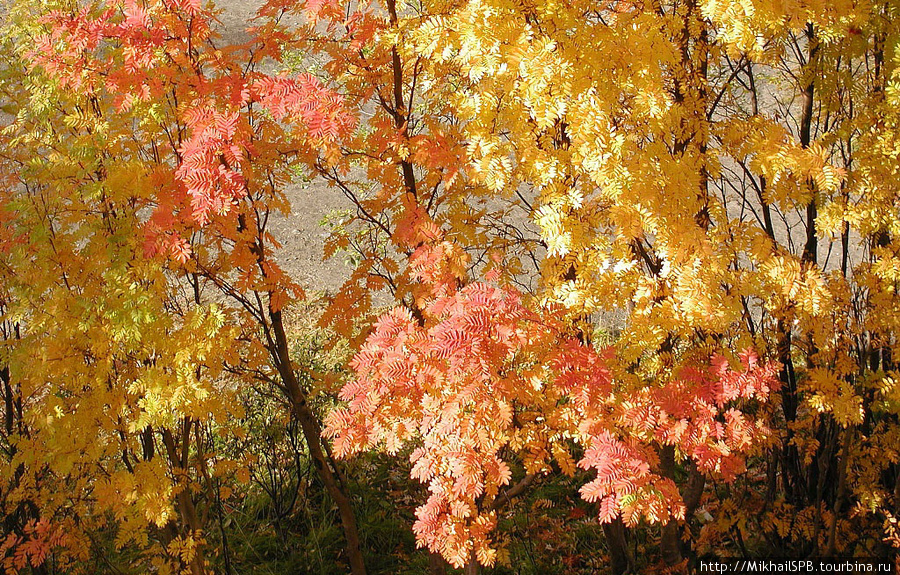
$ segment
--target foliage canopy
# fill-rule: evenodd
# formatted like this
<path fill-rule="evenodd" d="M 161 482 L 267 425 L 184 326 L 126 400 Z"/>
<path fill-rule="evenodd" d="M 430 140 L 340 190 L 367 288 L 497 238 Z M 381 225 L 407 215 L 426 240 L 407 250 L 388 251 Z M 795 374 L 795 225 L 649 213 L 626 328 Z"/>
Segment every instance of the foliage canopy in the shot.
<path fill-rule="evenodd" d="M 510 524 L 532 505 L 557 537 L 587 516 L 603 543 L 566 554 L 568 570 L 685 569 L 697 555 L 896 555 L 900 506 L 900 379 L 895 362 L 900 321 L 898 69 L 900 29 L 895 1 L 646 0 L 363 0 L 268 0 L 237 42 L 222 40 L 216 6 L 193 0 L 28 0 L 7 8 L 0 45 L 0 379 L 3 401 L 0 561 L 7 573 L 75 573 L 93 569 L 228 574 L 260 529 L 242 513 L 256 508 L 286 549 L 300 508 L 337 530 L 330 563 L 359 575 L 376 564 L 502 570 L 515 564 Z M 351 255 L 342 288 L 318 298 L 288 269 L 284 253 L 299 249 L 273 223 L 302 207 L 290 198 L 298 173 L 309 178 L 319 194 L 341 194 L 349 211 L 326 241 L 324 256 Z M 408 522 L 423 552 L 377 549 L 374 523 L 358 511 L 388 489 L 403 496 L 379 518 L 391 525 Z M 572 510 L 565 521 L 547 511 L 556 504 Z M 384 464 L 405 472 L 384 481 Z"/>

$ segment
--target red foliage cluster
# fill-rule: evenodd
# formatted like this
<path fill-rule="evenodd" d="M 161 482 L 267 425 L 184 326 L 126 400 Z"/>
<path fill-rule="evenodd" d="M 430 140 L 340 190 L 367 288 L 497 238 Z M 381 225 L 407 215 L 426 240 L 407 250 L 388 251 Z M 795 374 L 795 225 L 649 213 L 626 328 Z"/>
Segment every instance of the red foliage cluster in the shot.
<path fill-rule="evenodd" d="M 239 116 L 238 112 L 224 113 L 218 112 L 214 107 L 192 109 L 186 119 L 188 125 L 192 127 L 191 135 L 182 145 L 179 151 L 183 161 L 176 171 L 176 175 L 184 184 L 191 200 L 193 218 L 201 225 L 207 224 L 211 213 L 223 214 L 228 212 L 232 201 L 246 193 L 246 186 L 239 167 L 243 154 L 241 147 L 235 143 L 235 134 Z"/>
<path fill-rule="evenodd" d="M 38 568 L 43 566 L 49 554 L 56 549 L 63 547 L 67 544 L 68 537 L 65 530 L 56 522 L 52 522 L 45 518 L 38 520 L 32 520 L 25 526 L 23 535 L 9 533 L 4 539 L 0 539 L 0 558 L 5 558 L 0 565 L 7 572 L 13 572 L 31 567 Z M 8 554 L 8 550 L 14 550 L 13 554 Z"/>
<path fill-rule="evenodd" d="M 742 467 L 743 456 L 765 429 L 736 408 L 738 400 L 764 400 L 777 385 L 775 363 L 759 366 L 753 353 L 743 354 L 744 370 L 732 371 L 723 357 L 714 357 L 709 368 L 684 369 L 673 380 L 634 390 L 612 376 L 601 353 L 572 336 L 553 310 L 530 308 L 516 290 L 478 282 L 460 288 L 448 280 L 447 261 L 453 261 L 454 246 L 445 240 L 420 246 L 410 262 L 415 276 L 433 289 L 419 321 L 407 308 L 397 308 L 382 316 L 352 363 L 357 378 L 343 388 L 340 396 L 348 405 L 330 413 L 326 433 L 334 439 L 335 452 L 342 457 L 381 444 L 393 454 L 412 441 L 412 477 L 429 484 L 428 502 L 418 508 L 415 529 L 420 542 L 460 567 L 474 552 L 483 564 L 494 561 L 488 538 L 496 522 L 495 502 L 502 488 L 510 484 L 513 460 L 522 460 L 529 474 L 548 469 L 551 451 L 565 471 L 566 452 L 579 444 L 584 453 L 578 465 L 597 474 L 581 491 L 586 501 L 600 501 L 600 520 L 606 522 L 620 515 L 630 524 L 643 517 L 657 521 L 684 516 L 684 506 L 674 481 L 659 474 L 658 447 L 673 444 L 681 456 L 693 460 L 701 470 L 731 479 Z"/>
<path fill-rule="evenodd" d="M 355 126 L 355 117 L 344 107 L 342 98 L 335 92 L 327 88 L 315 77 L 310 74 L 302 74 L 295 78 L 281 77 L 266 77 L 255 82 L 253 92 L 259 102 L 277 118 L 297 121 L 306 128 L 310 137 L 319 140 L 335 140 L 341 135 L 350 132 Z"/>
<path fill-rule="evenodd" d="M 84 8 L 76 13 L 55 10 L 42 19 L 48 31 L 36 38 L 35 47 L 26 55 L 33 71 L 39 68 L 65 88 L 102 99 L 109 98 L 119 113 L 133 112 L 145 121 L 149 113 L 133 109 L 140 103 L 172 102 L 176 115 L 158 121 L 178 124 L 158 126 L 175 147 L 174 166 L 163 161 L 154 171 L 154 212 L 146 223 L 146 252 L 165 252 L 183 262 L 192 252 L 186 237 L 194 227 L 208 225 L 214 216 L 228 216 L 236 202 L 249 194 L 246 173 L 250 161 L 273 153 L 264 148 L 278 139 L 252 138 L 251 134 L 261 124 L 259 115 L 264 109 L 275 118 L 304 128 L 311 148 L 333 142 L 354 129 L 356 119 L 343 104 L 342 98 L 312 75 L 270 77 L 240 65 L 242 47 L 221 51 L 212 44 L 214 14 L 195 1 L 138 3 L 124 0 Z"/>

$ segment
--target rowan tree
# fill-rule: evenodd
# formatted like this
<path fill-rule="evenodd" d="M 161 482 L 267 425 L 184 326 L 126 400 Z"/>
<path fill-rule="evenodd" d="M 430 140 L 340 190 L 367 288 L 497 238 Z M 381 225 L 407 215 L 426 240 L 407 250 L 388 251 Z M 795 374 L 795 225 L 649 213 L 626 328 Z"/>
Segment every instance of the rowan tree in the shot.
<path fill-rule="evenodd" d="M 504 182 L 498 179 L 509 162 L 502 142 L 491 144 L 499 151 L 484 163 L 472 158 L 473 137 L 464 153 L 464 137 L 478 122 L 465 115 L 454 95 L 468 80 L 451 63 L 414 52 L 415 40 L 405 37 L 406 28 L 422 22 L 426 15 L 413 13 L 401 23 L 396 6 L 389 3 L 381 15 L 373 6 L 358 6 L 350 19 L 340 3 L 316 4 L 313 29 L 294 36 L 297 47 L 324 46 L 328 69 L 348 97 L 348 104 L 373 110 L 368 129 L 346 143 L 340 160 L 348 166 L 364 166 L 367 180 L 361 181 L 342 176 L 339 166 L 315 166 L 357 205 L 358 234 L 344 233 L 336 238 L 337 246 L 358 250 L 361 263 L 334 305 L 332 315 L 340 323 L 348 313 L 365 305 L 365 294 L 374 287 L 386 286 L 409 309 L 408 315 L 391 316 L 389 332 L 404 320 L 428 329 L 430 320 L 443 327 L 441 313 L 428 312 L 431 297 L 446 298 L 467 284 L 481 259 L 492 256 L 496 274 L 515 280 L 516 266 L 504 268 L 495 264 L 527 254 L 537 260 L 535 249 L 542 240 L 524 238 L 511 221 L 515 209 L 531 205 L 512 183 L 504 192 Z M 348 388 L 345 399 L 356 399 L 349 412 L 339 411 L 331 418 L 330 431 L 345 453 L 384 439 L 394 451 L 421 423 L 409 416 L 419 397 L 406 387 L 392 393 L 381 378 L 365 385 L 370 370 L 380 370 L 379 358 L 369 357 L 363 347 L 367 364 L 359 363 L 361 382 Z M 473 550 L 483 564 L 494 561 L 485 534 L 493 523 L 490 500 L 482 510 L 474 499 L 459 509 L 455 528 L 444 523 L 449 510 L 435 511 L 441 499 L 435 494 L 429 505 L 419 509 L 419 538 L 458 566 L 467 563 Z M 381 375 L 388 380 L 417 373 L 415 358 L 402 359 L 421 344 L 418 337 L 394 343 L 395 334 L 381 335 L 376 327 L 375 348 L 398 346 L 389 356 L 390 368 Z M 647 507 L 651 519 L 666 520 L 674 515 L 651 486 L 647 499 L 658 501 L 656 508 L 634 496 L 625 503 L 632 521 Z M 670 363 L 668 375 L 657 369 L 639 375 L 677 386 L 678 366 Z M 621 513 L 614 489 L 593 497 L 609 497 L 602 516 L 609 522 Z M 490 352 L 461 348 L 481 361 L 507 363 L 511 358 L 488 356 Z M 585 312 L 561 306 L 551 313 L 575 320 Z M 471 498 L 497 496 L 473 479 Z M 666 482 L 668 503 L 680 512 L 680 495 Z M 374 29 L 379 31 L 370 50 L 354 50 Z M 437 401 L 435 408 L 460 409 L 452 395 Z M 400 418 L 400 422 L 370 423 L 380 417 L 379 408 Z M 674 452 L 660 447 L 669 473 L 673 474 Z M 494 491 L 507 482 L 506 472 L 487 481 Z M 682 350 L 684 364 L 697 363 L 697 350 Z M 454 38 L 452 33 L 434 35 L 435 30 L 422 32 L 422 38 Z M 484 367 L 479 376 L 490 380 L 499 367 Z M 465 154 L 471 162 L 461 170 L 452 162 Z M 649 458 L 656 468 L 659 454 L 640 453 L 634 457 Z M 514 355 L 528 353 L 516 346 L 523 342 L 507 342 Z M 629 388 L 638 389 L 644 383 L 632 373 Z M 476 210 L 472 205 L 487 205 L 489 198 L 501 207 Z M 440 427 L 435 441 L 449 440 L 446 427 Z M 714 346 L 707 344 L 699 352 L 709 360 Z M 452 363 L 445 368 L 452 382 L 458 366 Z M 540 466 L 526 466 L 526 482 Z M 432 479 L 431 471 L 413 470 L 422 478 Z M 487 324 L 474 323 L 479 333 L 488 331 Z M 478 418 L 459 424 L 478 428 Z M 431 483 L 431 488 L 442 493 L 450 488 Z M 375 431 L 363 432 L 357 426 L 375 425 Z M 615 436 L 608 439 L 607 449 L 618 446 Z M 473 333 L 458 332 L 453 337 L 473 337 Z M 439 378 L 438 390 L 451 384 Z M 441 460 L 440 444 L 432 462 Z M 642 468 L 637 475 L 643 479 L 650 473 Z M 549 359 L 533 360 L 547 368 Z M 605 424 L 612 425 L 617 417 L 609 415 Z M 496 473 L 473 468 L 469 473 Z M 629 495 L 633 495 L 635 484 L 628 484 Z M 558 443 L 556 452 L 568 454 Z M 515 234 L 502 233 L 508 225 Z M 536 348 L 552 345 L 543 340 Z M 397 426 L 403 431 L 382 431 Z M 419 101 L 415 109 L 406 102 Z M 315 31 L 326 29 L 324 38 Z M 479 400 L 463 396 L 476 405 Z M 425 456 L 417 451 L 415 461 Z M 447 303 L 438 298 L 440 309 Z M 469 94 L 476 102 L 481 96 Z"/>
<path fill-rule="evenodd" d="M 50 425 L 49 433 L 82 442 L 68 451 L 98 465 L 107 453 L 94 436 L 109 434 L 114 444 L 139 441 L 139 447 L 122 447 L 125 470 L 87 473 L 77 479 L 91 482 L 96 474 L 113 476 L 101 499 L 118 512 L 122 545 L 133 539 L 146 547 L 146 521 L 163 528 L 170 521 L 172 498 L 177 500 L 185 535 L 164 539 L 167 553 L 195 574 L 206 570 L 201 548 L 205 514 L 196 513 L 191 474 L 208 488 L 215 473 L 233 472 L 233 463 L 223 462 L 216 471 L 201 449 L 201 426 L 211 422 L 228 431 L 230 377 L 261 379 L 284 391 L 304 432 L 313 459 L 342 512 L 349 540 L 348 557 L 356 573 L 363 569 L 350 505 L 321 445 L 316 418 L 306 401 L 289 356 L 280 310 L 298 290 L 271 259 L 272 241 L 265 228 L 271 212 L 286 208 L 281 188 L 287 168 L 277 147 L 280 132 L 271 114 L 298 114 L 316 141 L 329 137 L 329 131 L 350 122 L 319 84 L 253 76 L 253 55 L 237 46 L 221 50 L 213 44 L 213 12 L 196 5 L 113 3 L 71 7 L 48 4 L 29 6 L 39 13 L 21 28 L 11 28 L 20 60 L 32 80 L 16 101 L 17 117 L 7 130 L 17 154 L 10 161 L 9 211 L 22 231 L 14 230 L 9 266 L 18 277 L 3 319 L 15 328 L 11 337 L 21 354 L 83 356 L 87 366 L 79 376 L 111 379 L 104 387 L 119 399 L 93 399 L 112 415 L 97 421 L 98 432 L 67 433 L 63 427 L 97 415 L 88 402 L 61 390 L 68 370 L 45 372 L 57 363 L 19 373 L 38 359 L 9 355 L 11 381 L 8 402 L 33 395 L 24 378 L 34 378 L 51 391 L 39 393 L 35 405 L 6 420 L 9 425 L 61 409 L 54 394 L 73 400 L 73 419 Z M 5 542 L 13 567 L 22 567 L 23 538 L 13 533 Z M 21 157 L 37 153 L 47 158 L 46 166 L 35 157 L 33 170 L 23 170 Z M 12 453 L 22 455 L 25 436 L 11 436 Z M 237 308 L 212 301 L 214 289 L 238 304 Z M 38 304 L 46 292 L 75 299 Z M 62 512 L 38 507 L 35 512 L 55 520 Z M 127 346 L 121 351 L 130 362 L 120 366 L 116 346 Z M 58 483 L 47 488 L 58 496 L 67 491 Z M 304 117 L 309 101 L 323 105 Z M 130 459 L 128 448 L 140 454 L 138 463 Z M 94 325 L 109 337 L 102 339 L 92 332 Z M 59 456 L 65 471 L 73 462 Z M 39 237 L 31 252 L 27 239 Z M 19 463 L 11 456 L 10 474 Z M 20 81 L 21 68 L 10 73 Z M 273 111 L 257 109 L 262 101 Z M 31 201 L 31 212 L 19 206 Z"/>

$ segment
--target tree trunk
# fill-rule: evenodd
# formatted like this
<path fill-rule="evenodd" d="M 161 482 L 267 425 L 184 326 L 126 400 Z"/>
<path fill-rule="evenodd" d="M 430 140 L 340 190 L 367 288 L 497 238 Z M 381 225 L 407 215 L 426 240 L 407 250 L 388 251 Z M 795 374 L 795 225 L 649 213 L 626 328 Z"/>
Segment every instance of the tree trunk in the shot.
<path fill-rule="evenodd" d="M 270 317 L 275 336 L 276 349 L 270 350 L 286 390 L 293 414 L 300 426 L 309 450 L 312 461 L 325 487 L 338 509 L 346 541 L 346 548 L 352 575 L 365 575 L 365 566 L 360 546 L 360 541 L 355 517 L 349 497 L 329 461 L 323 449 L 320 424 L 309 405 L 291 364 L 281 311 L 270 311 Z"/>
<path fill-rule="evenodd" d="M 163 429 L 163 442 L 171 465 L 176 471 L 176 478 L 180 475 L 179 482 L 185 482 L 176 497 L 180 517 L 183 528 L 187 528 L 191 535 L 202 533 L 202 525 L 199 519 L 191 496 L 189 483 L 186 478 L 187 472 L 187 462 L 189 433 L 183 434 L 182 445 L 182 453 L 180 457 L 174 438 L 170 429 Z M 205 569 L 202 549 L 198 547 L 194 551 L 189 567 L 192 575 L 205 575 Z M 190 420 L 186 419 L 184 423 L 185 428 L 189 430 Z"/>
<path fill-rule="evenodd" d="M 627 546 L 625 525 L 619 517 L 613 521 L 602 525 L 604 533 L 610 553 L 612 572 L 615 575 L 624 575 L 634 572 L 634 560 Z"/>
<path fill-rule="evenodd" d="M 439 553 L 429 552 L 428 571 L 430 575 L 446 575 L 446 563 Z"/>
<path fill-rule="evenodd" d="M 678 521 L 673 519 L 662 525 L 660 547 L 661 556 L 666 565 L 672 566 L 681 562 L 682 556 L 680 547 L 679 526 Z M 660 450 L 660 466 L 662 475 L 674 480 L 674 470 L 675 466 L 674 453 L 674 447 L 667 445 Z"/>

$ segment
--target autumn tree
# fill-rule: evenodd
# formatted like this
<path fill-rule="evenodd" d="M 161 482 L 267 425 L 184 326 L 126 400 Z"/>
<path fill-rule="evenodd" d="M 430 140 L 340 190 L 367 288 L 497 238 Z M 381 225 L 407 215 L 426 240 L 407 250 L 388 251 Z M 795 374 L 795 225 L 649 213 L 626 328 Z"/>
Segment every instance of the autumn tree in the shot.
<path fill-rule="evenodd" d="M 203 542 L 206 510 L 199 504 L 200 472 L 206 457 L 197 443 L 205 426 L 214 422 L 225 425 L 236 412 L 227 392 L 213 392 L 234 335 L 216 304 L 185 309 L 184 300 L 159 263 L 145 257 L 138 213 L 148 205 L 144 188 L 135 184 L 148 176 L 139 164 L 131 120 L 101 113 L 111 103 L 98 93 L 74 90 L 33 73 L 23 82 L 25 39 L 41 32 L 24 7 L 7 25 L 2 90 L 12 116 L 3 129 L 1 213 L 5 225 L 0 247 L 2 278 L 2 359 L 4 414 L 2 485 L 0 496 L 4 518 L 2 561 L 6 572 L 78 569 L 104 556 L 102 536 L 111 529 L 115 547 L 137 550 L 136 566 L 163 571 L 204 572 Z"/>
<path fill-rule="evenodd" d="M 348 542 L 347 556 L 355 573 L 364 571 L 352 509 L 289 355 L 281 309 L 300 291 L 271 258 L 273 242 L 265 227 L 272 212 L 287 209 L 282 190 L 289 164 L 281 159 L 281 131 L 273 116 L 293 115 L 309 129 L 309 143 L 325 141 L 353 122 L 324 87 L 311 78 L 304 82 L 264 77 L 255 72 L 256 60 L 275 48 L 262 43 L 259 53 L 235 45 L 221 51 L 214 43 L 212 11 L 191 3 L 139 5 L 131 2 L 69 7 L 43 4 L 32 7 L 38 14 L 10 32 L 18 42 L 15 66 L 26 67 L 32 80 L 16 100 L 17 116 L 6 131 L 17 154 L 9 161 L 8 209 L 17 224 L 5 250 L 17 279 L 11 283 L 11 303 L 4 302 L 4 324 L 15 327 L 9 339 L 22 354 L 38 354 L 34 359 L 4 354 L 11 376 L 7 402 L 33 396 L 36 405 L 13 414 L 7 426 L 64 408 L 51 398 L 60 394 L 73 403 L 71 419 L 49 417 L 48 457 L 68 471 L 75 455 L 97 465 L 109 453 L 97 434 L 121 446 L 124 470 L 89 471 L 78 479 L 84 482 L 99 474 L 113 477 L 100 500 L 116 509 L 121 546 L 132 540 L 146 546 L 146 524 L 168 527 L 174 497 L 185 534 L 163 538 L 167 553 L 195 574 L 205 572 L 202 550 L 203 516 L 195 510 L 193 473 L 210 485 L 211 463 L 200 447 L 202 426 L 209 421 L 222 425 L 229 414 L 228 380 L 233 377 L 261 379 L 284 392 L 303 431 L 308 448 L 324 482 L 341 511 Z M 99 415 L 82 396 L 58 388 L 72 369 L 90 380 L 107 378 L 105 385 L 69 383 L 99 394 L 94 401 L 111 416 L 95 420 L 98 431 L 66 432 L 62 425 L 77 427 Z M 35 444 L 22 451 L 29 434 L 10 434 L 13 494 L 22 453 L 43 453 Z M 22 567 L 27 556 L 21 535 L 12 534 L 5 541 L 12 567 Z M 74 439 L 85 444 L 63 446 L 70 457 L 55 456 L 52 436 Z M 61 511 L 33 505 L 36 520 L 56 521 Z M 238 306 L 224 309 L 212 299 L 216 291 Z M 25 378 L 50 386 L 49 391 L 31 392 Z M 47 162 L 30 161 L 20 158 L 38 152 Z M 75 299 L 37 303 L 57 294 Z M 54 482 L 47 488 L 59 495 L 66 489 Z M 36 362 L 44 367 L 19 373 Z M 40 461 L 30 471 L 43 474 Z M 225 462 L 218 473 L 234 469 Z M 52 356 L 57 347 L 66 358 Z"/>

